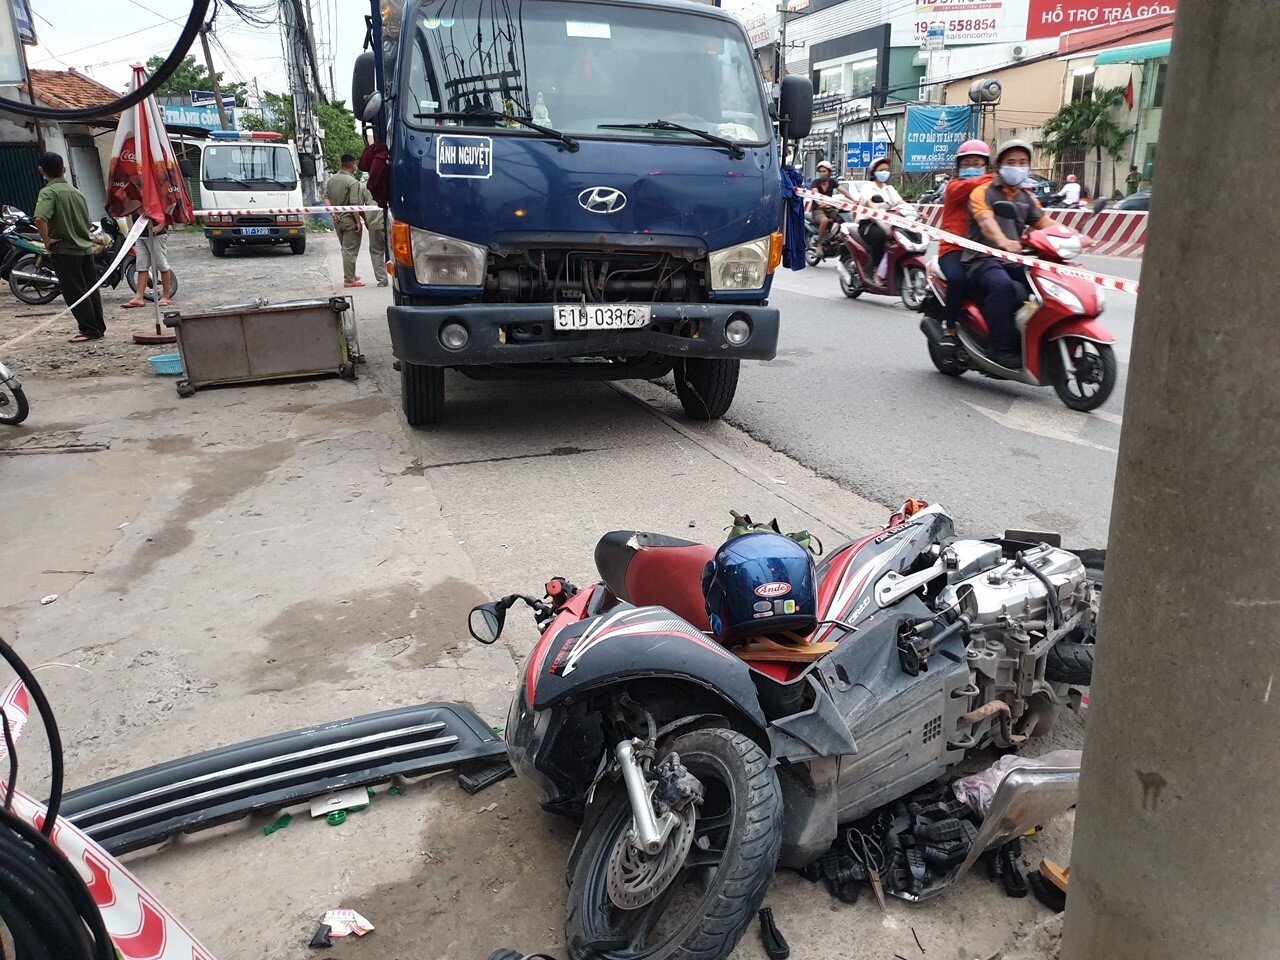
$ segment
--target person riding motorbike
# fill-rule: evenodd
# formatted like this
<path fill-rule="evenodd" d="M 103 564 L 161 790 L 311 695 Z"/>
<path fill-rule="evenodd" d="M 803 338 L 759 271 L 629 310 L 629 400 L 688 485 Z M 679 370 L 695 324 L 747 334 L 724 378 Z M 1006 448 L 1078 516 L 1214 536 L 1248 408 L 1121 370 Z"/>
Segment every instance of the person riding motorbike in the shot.
<path fill-rule="evenodd" d="M 969 239 L 1013 253 L 1022 253 L 1021 238 L 1028 226 L 1047 227 L 1054 223 L 1033 196 L 1021 187 L 1030 173 L 1032 147 L 1028 142 L 1014 139 L 1001 144 L 996 157 L 998 172 L 985 188 L 973 190 L 970 200 Z M 963 255 L 968 283 L 981 300 L 983 314 L 989 328 L 988 355 L 992 361 L 1007 369 L 1016 370 L 1022 367 L 1021 339 L 1015 319 L 1024 301 L 1022 267 L 973 250 L 966 250 Z M 1016 209 L 1014 218 L 997 217 L 993 206 L 1000 201 L 1008 201 Z M 1081 235 L 1082 246 L 1088 246 L 1088 239 Z"/>
<path fill-rule="evenodd" d="M 814 191 L 830 198 L 838 193 L 854 203 L 859 199 L 850 192 L 833 177 L 833 165 L 825 160 L 817 164 L 817 173 L 809 187 Z M 839 222 L 832 214 L 832 209 L 817 201 L 811 201 L 811 215 L 818 230 L 816 240 L 817 249 L 821 251 L 827 235 L 831 228 Z"/>
<path fill-rule="evenodd" d="M 948 182 L 942 198 L 943 208 L 941 227 L 944 231 L 955 235 L 967 236 L 969 232 L 969 202 L 975 189 L 986 189 L 992 178 L 988 171 L 990 148 L 983 140 L 971 139 L 960 145 L 955 158 L 956 176 Z M 939 243 L 938 266 L 947 281 L 947 299 L 944 308 L 944 328 L 950 336 L 958 320 L 966 292 L 966 274 L 962 247 L 947 241 Z"/>
<path fill-rule="evenodd" d="M 903 204 L 903 198 L 888 182 L 890 175 L 890 163 L 887 157 L 880 157 L 874 161 L 868 169 L 870 182 L 859 199 L 859 204 L 883 211 L 888 211 Z M 856 226 L 869 254 L 867 266 L 869 273 L 874 271 L 876 283 L 884 283 L 884 273 L 887 263 L 886 250 L 890 237 L 887 226 L 871 217 L 860 215 Z"/>
<path fill-rule="evenodd" d="M 1069 174 L 1066 179 L 1066 182 L 1061 190 L 1054 194 L 1054 198 L 1062 200 L 1064 206 L 1069 208 L 1074 207 L 1078 204 L 1081 198 L 1082 188 L 1075 174 Z"/>

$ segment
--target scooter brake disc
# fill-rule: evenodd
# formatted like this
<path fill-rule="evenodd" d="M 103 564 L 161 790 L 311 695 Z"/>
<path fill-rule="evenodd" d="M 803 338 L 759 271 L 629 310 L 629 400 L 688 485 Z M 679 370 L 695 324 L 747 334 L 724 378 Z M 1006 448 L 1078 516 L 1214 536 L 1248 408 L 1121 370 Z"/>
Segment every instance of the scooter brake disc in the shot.
<path fill-rule="evenodd" d="M 607 888 L 610 899 L 621 910 L 635 910 L 652 902 L 674 878 L 684 864 L 693 843 L 696 819 L 696 804 L 689 802 L 681 813 L 681 818 L 658 854 L 649 855 L 637 849 L 630 839 L 630 830 L 623 829 L 615 843 L 608 866 Z"/>

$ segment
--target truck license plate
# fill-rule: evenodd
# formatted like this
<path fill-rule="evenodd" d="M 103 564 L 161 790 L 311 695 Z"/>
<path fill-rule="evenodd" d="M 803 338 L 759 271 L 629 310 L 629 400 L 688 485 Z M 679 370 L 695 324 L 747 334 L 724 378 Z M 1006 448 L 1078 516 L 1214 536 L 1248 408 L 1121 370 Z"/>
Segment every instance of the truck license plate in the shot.
<path fill-rule="evenodd" d="M 245 227 L 241 229 L 242 235 L 247 236 L 267 236 L 270 232 L 270 228 L 266 227 Z"/>
<path fill-rule="evenodd" d="M 647 305 L 615 304 L 554 305 L 553 324 L 555 330 L 609 330 L 641 328 L 648 325 L 651 319 L 651 308 Z"/>

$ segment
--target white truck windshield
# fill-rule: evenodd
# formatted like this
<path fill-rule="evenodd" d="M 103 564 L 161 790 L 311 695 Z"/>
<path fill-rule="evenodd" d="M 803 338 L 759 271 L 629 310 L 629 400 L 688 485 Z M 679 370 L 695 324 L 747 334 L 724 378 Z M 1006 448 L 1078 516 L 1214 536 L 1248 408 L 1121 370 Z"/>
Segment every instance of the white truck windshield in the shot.
<path fill-rule="evenodd" d="M 202 181 L 205 187 L 216 190 L 293 190 L 297 185 L 297 175 L 289 147 L 256 144 L 224 143 L 205 147 L 202 161 Z"/>
<path fill-rule="evenodd" d="M 763 93 L 753 58 L 740 28 L 720 18 L 654 7 L 519 0 L 506 3 L 463 5 L 453 0 L 426 0 L 417 9 L 412 32 L 404 38 L 407 73 L 400 94 L 405 122 L 413 126 L 481 127 L 491 131 L 522 131 L 518 124 L 491 116 L 498 113 L 523 117 L 575 137 L 704 141 L 695 134 L 665 126 L 638 127 L 661 120 L 742 144 L 765 144 L 770 134 Z M 435 117 L 431 115 L 488 114 L 486 118 Z M 617 125 L 638 125 L 633 129 L 617 129 Z"/>

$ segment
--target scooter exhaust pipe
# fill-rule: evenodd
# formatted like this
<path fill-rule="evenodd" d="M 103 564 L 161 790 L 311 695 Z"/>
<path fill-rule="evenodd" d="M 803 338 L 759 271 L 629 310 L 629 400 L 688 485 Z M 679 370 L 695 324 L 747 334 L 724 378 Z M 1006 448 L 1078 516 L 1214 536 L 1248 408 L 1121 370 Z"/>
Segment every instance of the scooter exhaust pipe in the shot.
<path fill-rule="evenodd" d="M 940 322 L 936 318 L 928 316 L 924 316 L 920 323 L 920 330 L 935 346 L 940 347 L 944 346 L 945 335 Z"/>
<path fill-rule="evenodd" d="M 12 271 L 9 278 L 42 286 L 51 286 L 58 283 L 57 279 L 46 274 L 35 274 L 24 271 Z"/>

